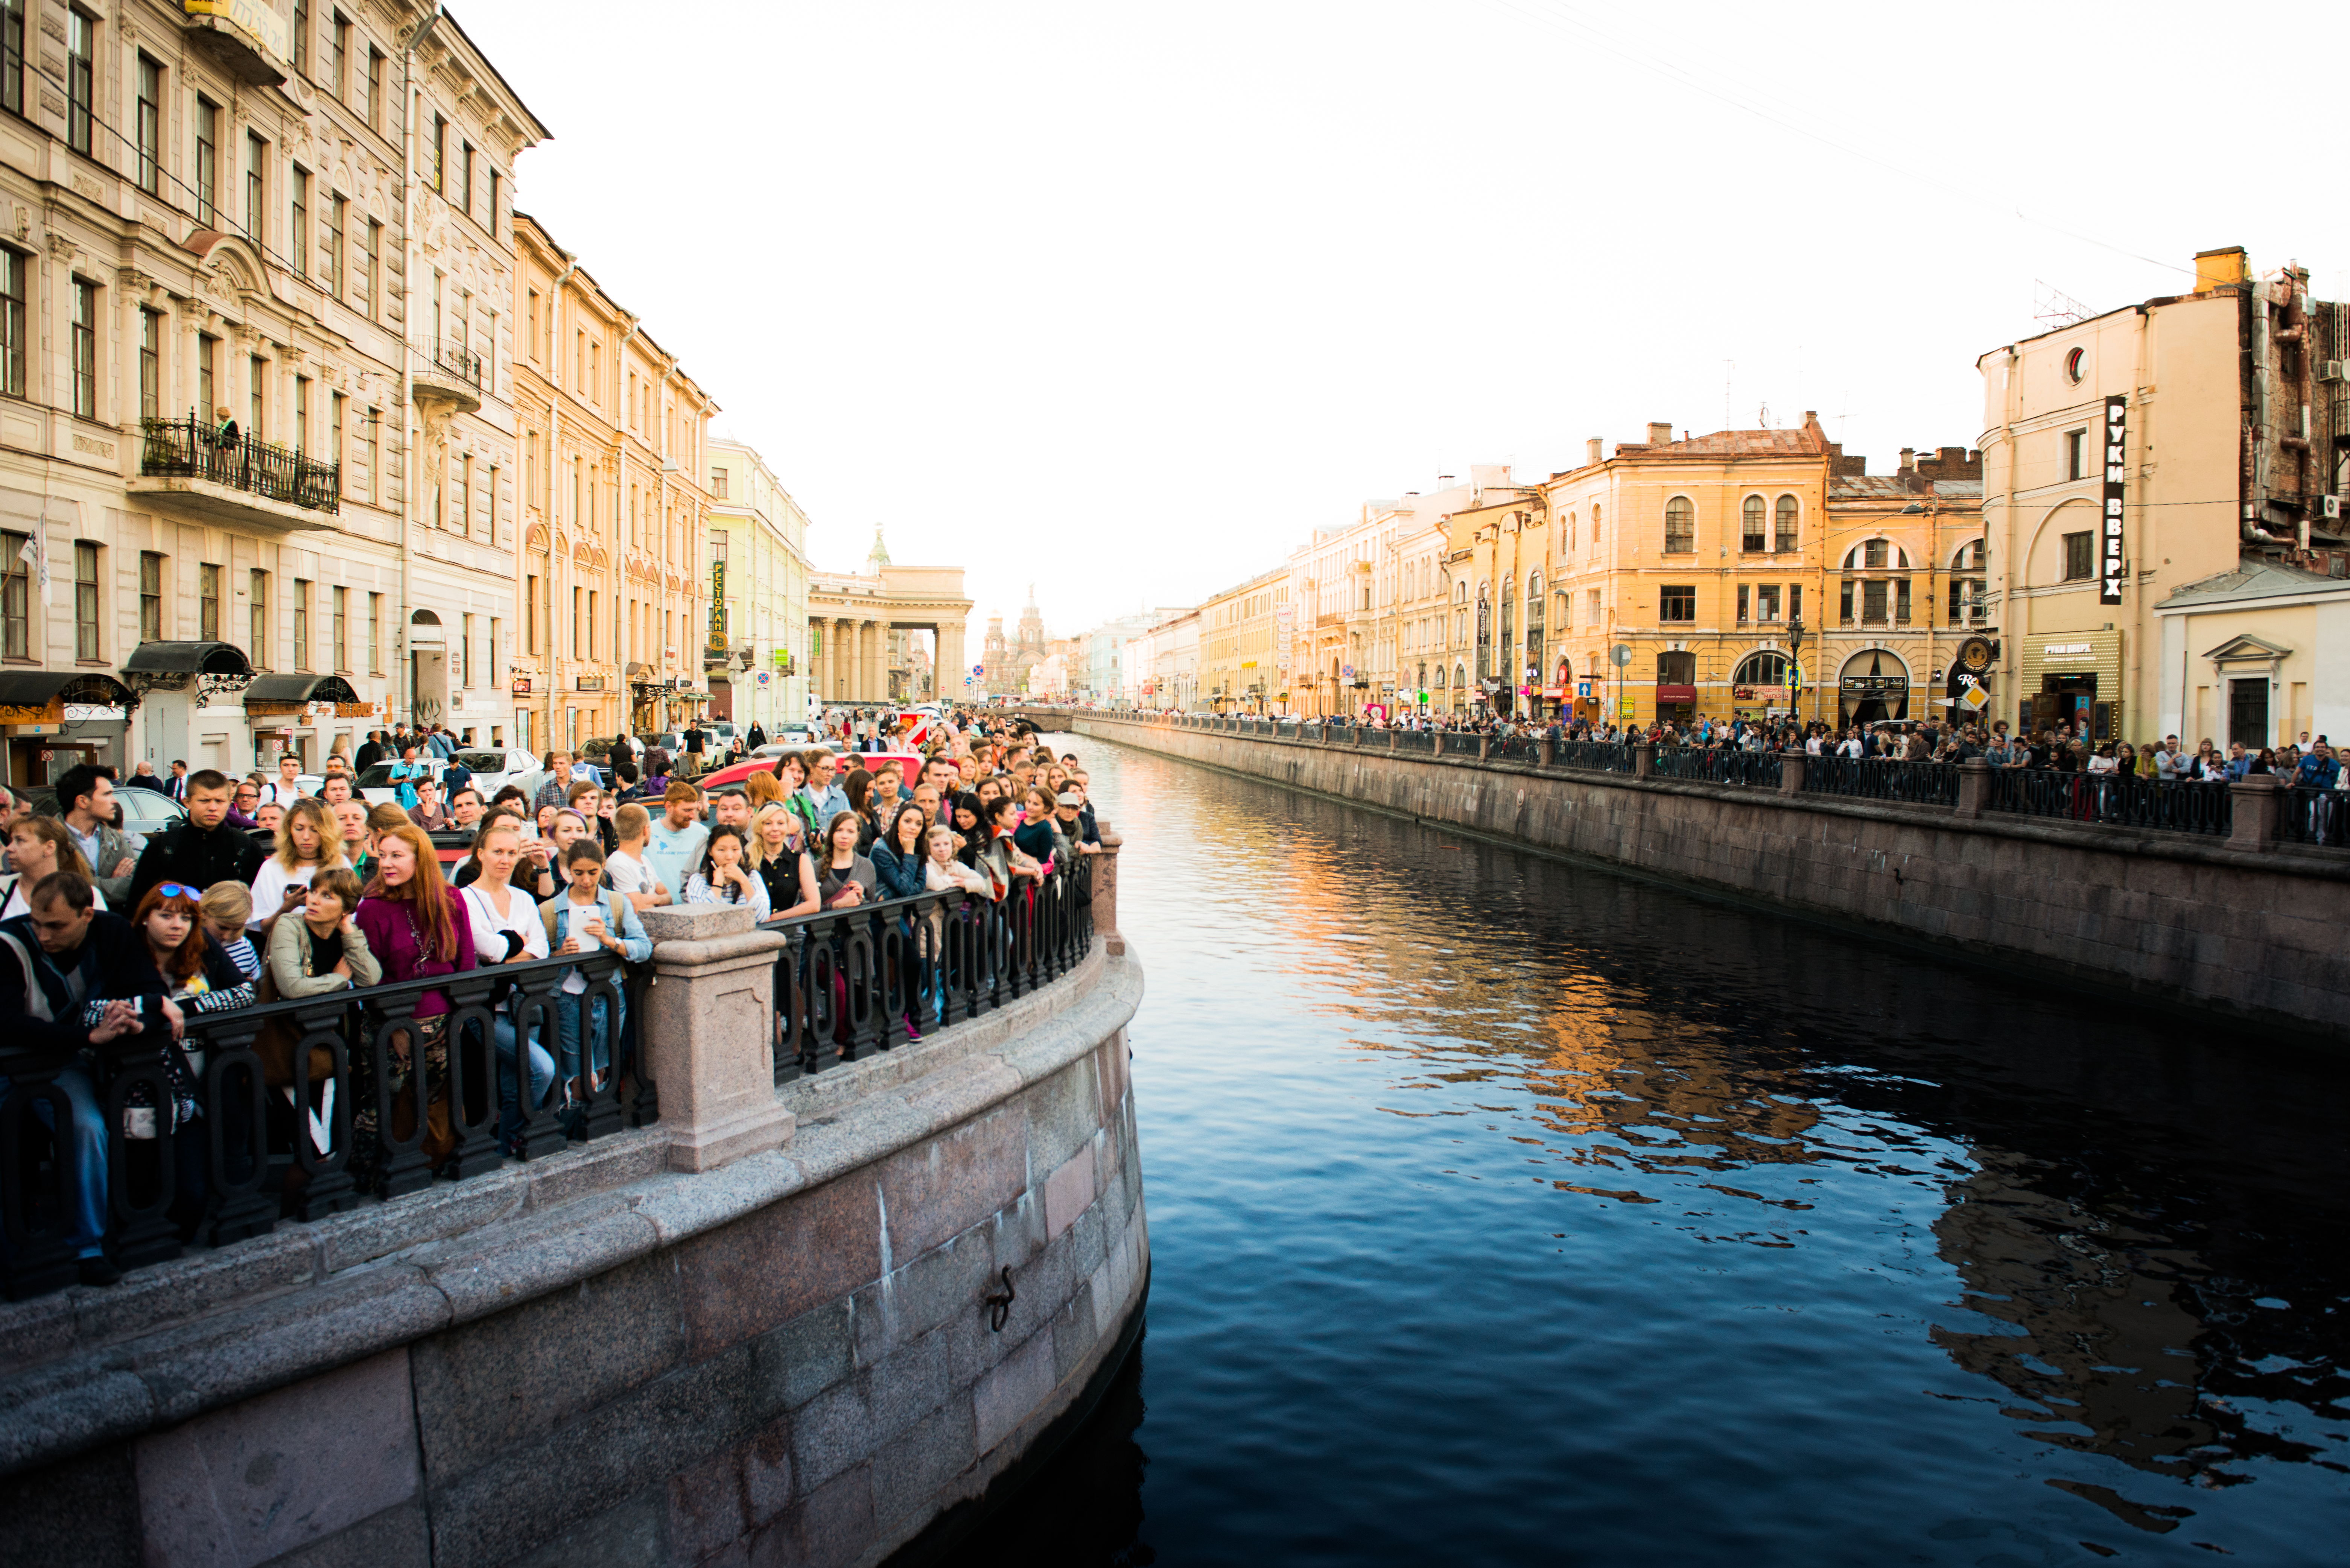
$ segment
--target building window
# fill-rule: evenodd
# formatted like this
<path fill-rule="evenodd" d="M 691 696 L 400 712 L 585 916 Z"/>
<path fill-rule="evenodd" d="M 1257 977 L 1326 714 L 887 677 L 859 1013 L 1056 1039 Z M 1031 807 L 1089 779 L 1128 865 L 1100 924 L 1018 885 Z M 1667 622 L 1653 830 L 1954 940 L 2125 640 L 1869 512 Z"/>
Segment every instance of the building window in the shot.
<path fill-rule="evenodd" d="M 2065 477 L 2067 481 L 2078 481 L 2086 476 L 2086 430 L 2075 430 L 2065 433 L 2064 437 L 2065 458 Z"/>
<path fill-rule="evenodd" d="M 92 661 L 102 659 L 99 633 L 100 601 L 99 593 L 99 545 L 93 542 L 76 541 L 75 547 L 75 610 L 77 660 Z"/>
<path fill-rule="evenodd" d="M 433 118 L 432 135 L 427 177 L 433 190 L 445 196 L 445 179 L 447 125 L 445 118 L 436 113 Z"/>
<path fill-rule="evenodd" d="M 502 183 L 501 173 L 494 168 L 489 174 L 485 225 L 492 238 L 497 238 Z"/>
<path fill-rule="evenodd" d="M 498 538 L 500 467 L 492 464 L 486 471 L 484 487 L 486 493 L 487 524 L 485 537 L 494 545 Z"/>
<path fill-rule="evenodd" d="M 72 150 L 85 156 L 91 156 L 95 99 L 94 88 L 95 36 L 97 22 L 76 8 L 68 12 L 68 141 Z"/>
<path fill-rule="evenodd" d="M 574 587 L 571 611 L 573 632 L 572 658 L 577 659 L 581 658 L 583 646 L 583 609 L 584 587 Z"/>
<path fill-rule="evenodd" d="M 308 671 L 311 668 L 308 627 L 308 618 L 311 585 L 309 580 L 297 578 L 294 580 L 292 606 L 293 657 L 296 670 Z"/>
<path fill-rule="evenodd" d="M 342 585 L 335 585 L 331 590 L 330 656 L 332 668 L 338 672 L 349 670 L 347 618 L 348 604 L 348 588 Z"/>
<path fill-rule="evenodd" d="M 338 12 L 332 16 L 329 31 L 329 53 L 325 76 L 329 88 L 338 101 L 348 105 L 349 89 L 348 72 L 351 23 Z"/>
<path fill-rule="evenodd" d="M 1788 660 L 1785 655 L 1773 651 L 1759 651 L 1746 656 L 1736 668 L 1732 680 L 1733 687 L 1781 687 L 1786 684 Z"/>
<path fill-rule="evenodd" d="M 322 280 L 329 291 L 339 294 L 345 278 L 342 257 L 348 207 L 347 200 L 339 195 L 332 195 L 329 199 L 326 217 L 325 245 Z"/>
<path fill-rule="evenodd" d="M 138 159 L 137 182 L 141 189 L 151 194 L 160 192 L 161 67 L 143 53 L 137 55 L 134 129 Z"/>
<path fill-rule="evenodd" d="M 472 202 L 474 184 L 474 151 L 469 142 L 461 142 L 460 187 L 455 204 L 468 218 L 473 215 Z"/>
<path fill-rule="evenodd" d="M 1666 554 L 1693 553 L 1695 549 L 1694 534 L 1694 505 L 1687 497 L 1676 496 L 1668 501 L 1665 511 L 1665 531 L 1663 549 Z"/>
<path fill-rule="evenodd" d="M 365 249 L 366 275 L 360 286 L 363 310 L 369 319 L 379 319 L 380 313 L 380 263 L 383 225 L 380 222 L 370 220 L 367 225 Z"/>
<path fill-rule="evenodd" d="M 252 441 L 258 442 L 265 440 L 266 410 L 265 392 L 269 362 L 261 357 L 253 357 L 249 361 L 249 420 L 244 434 Z"/>
<path fill-rule="evenodd" d="M 221 566 L 203 562 L 199 567 L 199 637 L 205 641 L 219 640 L 221 628 L 220 609 Z"/>
<path fill-rule="evenodd" d="M 30 536 L 15 533 L 0 533 L 0 653 L 10 659 L 29 659 L 29 619 L 28 566 L 22 556 Z"/>
<path fill-rule="evenodd" d="M 366 633 L 367 639 L 368 668 L 370 673 L 379 675 L 382 673 L 380 634 L 380 628 L 382 595 L 370 592 L 368 597 Z"/>
<path fill-rule="evenodd" d="M 1788 615 L 1791 621 L 1801 618 L 1803 611 L 1803 587 L 1800 583 L 1788 586 Z"/>
<path fill-rule="evenodd" d="M 268 574 L 255 568 L 249 573 L 249 592 L 248 659 L 256 670 L 269 669 Z"/>
<path fill-rule="evenodd" d="M 2095 575 L 2094 532 L 2080 532 L 2063 535 L 2064 580 L 2069 581 L 2091 579 Z"/>
<path fill-rule="evenodd" d="M 217 226 L 217 158 L 220 108 L 208 99 L 199 97 L 196 103 L 195 166 L 197 216 L 200 225 L 210 229 Z"/>
<path fill-rule="evenodd" d="M 289 241 L 293 271 L 297 277 L 307 277 L 310 269 L 308 222 L 310 174 L 297 165 L 293 168 L 291 184 L 292 192 Z"/>
<path fill-rule="evenodd" d="M 453 528 L 462 535 L 470 535 L 472 510 L 472 459 L 470 454 L 462 454 L 457 458 L 452 514 Z"/>
<path fill-rule="evenodd" d="M 294 68 L 307 77 L 310 68 L 309 27 L 311 15 L 308 0 L 293 0 L 293 32 L 292 46 Z"/>
<path fill-rule="evenodd" d="M 1799 547 L 1799 524 L 1800 507 L 1796 497 L 1791 494 L 1783 494 L 1776 500 L 1774 552 L 1783 554 L 1795 552 Z"/>
<path fill-rule="evenodd" d="M 722 500 L 728 499 L 728 472 L 722 469 L 714 469 L 712 473 L 712 493 L 714 498 Z"/>
<path fill-rule="evenodd" d="M 20 116 L 24 111 L 25 34 L 25 0 L 0 0 L 0 50 L 5 50 L 5 58 L 0 58 L 0 108 Z"/>
<path fill-rule="evenodd" d="M 308 431 L 310 427 L 310 393 L 311 382 L 308 378 L 296 376 L 295 383 L 296 398 L 294 415 L 294 445 L 297 454 L 307 454 Z"/>
<path fill-rule="evenodd" d="M 1736 621 L 1742 625 L 1750 622 L 1750 589 L 1748 585 L 1741 584 L 1736 588 Z"/>
<path fill-rule="evenodd" d="M 1659 621 L 1669 623 L 1693 623 L 1696 618 L 1695 613 L 1696 590 L 1694 586 L 1666 586 L 1659 588 Z"/>
<path fill-rule="evenodd" d="M 380 410 L 370 410 L 364 422 L 367 468 L 367 498 L 371 504 L 380 499 Z"/>
<path fill-rule="evenodd" d="M 23 254 L 0 248 L 0 389 L 12 396 L 24 396 L 26 389 L 27 312 L 26 296 L 26 264 Z"/>
<path fill-rule="evenodd" d="M 470 689 L 473 686 L 473 664 L 474 617 L 469 613 L 462 616 L 460 647 L 460 687 Z"/>
<path fill-rule="evenodd" d="M 1759 585 L 1756 589 L 1756 619 L 1765 622 L 1774 622 L 1780 619 L 1781 589 L 1780 585 Z"/>
<path fill-rule="evenodd" d="M 1761 553 L 1766 549 L 1766 504 L 1762 496 L 1750 495 L 1744 498 L 1742 507 L 1742 552 Z"/>
<path fill-rule="evenodd" d="M 97 357 L 98 287 L 77 277 L 73 282 L 72 351 L 73 411 L 78 417 L 93 421 L 98 417 L 97 400 L 98 371 Z"/>
<path fill-rule="evenodd" d="M 330 413 L 329 438 L 327 459 L 340 470 L 345 452 L 346 395 L 340 392 L 330 392 Z"/>
<path fill-rule="evenodd" d="M 247 132 L 244 179 L 244 227 L 246 234 L 257 246 L 263 244 L 265 208 L 264 204 L 267 152 L 267 143 L 259 136 Z"/>
<path fill-rule="evenodd" d="M 144 641 L 161 640 L 162 635 L 162 577 L 163 557 L 155 552 L 141 552 L 140 557 L 140 599 L 139 613 L 140 640 Z"/>
<path fill-rule="evenodd" d="M 140 311 L 140 400 L 141 419 L 160 419 L 161 316 L 160 312 L 142 307 Z"/>
<path fill-rule="evenodd" d="M 540 652 L 538 611 L 540 589 L 540 578 L 535 575 L 526 575 L 525 601 L 525 652 L 535 656 Z"/>
<path fill-rule="evenodd" d="M 371 129 L 381 134 L 385 130 L 384 105 L 387 58 L 381 52 L 370 46 L 368 57 L 367 119 Z"/>

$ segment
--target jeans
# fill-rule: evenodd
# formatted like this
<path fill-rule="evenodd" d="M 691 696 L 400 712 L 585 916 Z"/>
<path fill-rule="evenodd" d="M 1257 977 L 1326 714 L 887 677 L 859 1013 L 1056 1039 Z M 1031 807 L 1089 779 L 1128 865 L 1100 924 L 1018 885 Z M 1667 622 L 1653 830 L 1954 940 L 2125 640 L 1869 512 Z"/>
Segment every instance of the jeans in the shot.
<path fill-rule="evenodd" d="M 582 1018 L 588 1023 L 588 1071 L 601 1075 L 609 1069 L 625 1014 L 625 1002 L 616 1011 L 609 998 L 599 994 L 558 992 L 556 1001 L 562 1075 L 567 1083 L 581 1075 Z M 608 1023 L 607 1013 L 615 1012 L 616 1015 Z"/>
<path fill-rule="evenodd" d="M 58 1072 L 53 1082 L 67 1096 L 71 1107 L 72 1132 L 59 1162 L 73 1185 L 74 1244 L 78 1256 L 87 1258 L 101 1256 L 109 1213 L 107 1125 L 95 1085 L 82 1067 L 70 1064 Z M 43 1127 L 55 1130 L 53 1104 L 45 1098 L 33 1108 Z M 10 1080 L 0 1076 L 0 1103 L 4 1103 L 11 1088 Z"/>
<path fill-rule="evenodd" d="M 555 1063 L 546 1049 L 536 1040 L 529 1044 L 531 1095 L 526 1107 L 516 1093 L 515 1058 L 520 1039 L 511 1015 L 502 1012 L 494 1016 L 494 1044 L 498 1064 L 501 1112 L 499 1131 L 502 1143 L 511 1143 L 521 1132 L 529 1112 L 544 1103 L 555 1078 Z"/>

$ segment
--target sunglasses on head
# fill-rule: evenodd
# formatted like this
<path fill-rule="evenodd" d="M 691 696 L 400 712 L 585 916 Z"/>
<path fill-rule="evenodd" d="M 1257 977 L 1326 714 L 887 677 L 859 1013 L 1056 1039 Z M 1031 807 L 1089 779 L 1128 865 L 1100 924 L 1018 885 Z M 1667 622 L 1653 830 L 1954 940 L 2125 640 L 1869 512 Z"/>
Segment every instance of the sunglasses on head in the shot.
<path fill-rule="evenodd" d="M 183 897 L 192 901 L 201 901 L 202 896 L 201 890 L 183 884 L 173 882 L 166 882 L 156 885 L 156 890 L 166 898 Z"/>

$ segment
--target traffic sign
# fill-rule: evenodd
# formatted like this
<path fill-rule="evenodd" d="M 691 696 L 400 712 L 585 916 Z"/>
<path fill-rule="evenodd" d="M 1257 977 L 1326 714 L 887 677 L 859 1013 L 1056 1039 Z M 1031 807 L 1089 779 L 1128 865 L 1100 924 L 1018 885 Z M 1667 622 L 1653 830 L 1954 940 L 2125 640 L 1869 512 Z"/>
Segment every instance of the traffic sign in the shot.
<path fill-rule="evenodd" d="M 1621 668 L 1628 664 L 1632 656 L 1632 651 L 1627 644 L 1617 643 L 1611 649 L 1609 656 L 1611 660 L 1617 667 Z"/>
<path fill-rule="evenodd" d="M 985 668 L 983 664 L 972 666 L 971 676 L 976 677 L 983 675 Z"/>

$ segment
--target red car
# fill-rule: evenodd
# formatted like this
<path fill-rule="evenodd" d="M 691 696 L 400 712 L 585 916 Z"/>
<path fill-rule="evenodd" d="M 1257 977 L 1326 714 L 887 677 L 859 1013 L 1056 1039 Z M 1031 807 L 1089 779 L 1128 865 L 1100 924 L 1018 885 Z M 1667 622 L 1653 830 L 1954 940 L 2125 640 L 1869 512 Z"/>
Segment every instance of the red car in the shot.
<path fill-rule="evenodd" d="M 707 793 L 732 786 L 742 787 L 754 774 L 775 774 L 781 767 L 781 756 L 749 759 L 701 776 L 695 782 Z M 836 753 L 842 765 L 841 774 L 844 777 L 849 766 L 863 766 L 870 772 L 887 760 L 899 763 L 901 774 L 909 782 L 919 777 L 924 759 L 915 753 L 894 751 L 871 753 Z"/>

